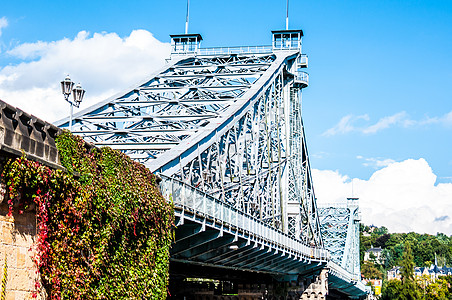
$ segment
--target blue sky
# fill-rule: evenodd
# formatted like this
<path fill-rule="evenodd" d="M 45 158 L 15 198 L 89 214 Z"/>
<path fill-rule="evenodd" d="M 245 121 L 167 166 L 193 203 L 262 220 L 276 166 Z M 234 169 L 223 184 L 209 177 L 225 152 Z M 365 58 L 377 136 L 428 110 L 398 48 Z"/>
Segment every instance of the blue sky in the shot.
<path fill-rule="evenodd" d="M 303 115 L 308 145 L 314 176 L 317 195 L 333 200 L 351 193 L 351 181 L 355 177 L 357 186 L 354 190 L 359 194 L 359 182 L 372 182 L 378 174 L 399 166 L 408 168 L 416 178 L 433 178 L 428 195 L 441 188 L 450 189 L 452 180 L 452 0 L 423 1 L 357 0 L 336 0 L 296 1 L 290 3 L 290 28 L 304 29 L 303 50 L 309 57 L 310 86 L 303 92 Z M 80 80 L 87 91 L 86 106 L 129 86 L 162 64 L 168 50 L 169 34 L 182 33 L 184 29 L 186 2 L 181 0 L 167 1 L 79 1 L 70 6 L 54 1 L 1 1 L 0 6 L 0 98 L 50 121 L 64 117 L 68 110 L 58 93 L 58 82 L 69 72 L 76 82 Z M 213 1 L 191 0 L 189 31 L 203 34 L 203 47 L 270 44 L 270 31 L 285 28 L 286 1 Z M 333 172 L 341 185 L 336 189 L 345 191 L 334 196 L 323 193 L 332 184 L 327 182 L 327 172 Z M 452 199 L 452 194 L 445 193 L 442 197 L 444 203 Z M 452 222 L 443 229 L 452 234 Z M 388 189 L 382 197 L 392 193 Z"/>

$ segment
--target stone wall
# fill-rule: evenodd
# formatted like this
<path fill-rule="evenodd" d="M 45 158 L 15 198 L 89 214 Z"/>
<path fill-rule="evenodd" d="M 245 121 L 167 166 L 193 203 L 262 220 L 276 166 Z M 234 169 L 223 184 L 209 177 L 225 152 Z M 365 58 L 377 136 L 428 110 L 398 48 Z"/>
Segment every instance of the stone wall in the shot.
<path fill-rule="evenodd" d="M 34 212 L 25 212 L 22 214 L 14 214 L 8 217 L 8 206 L 0 200 L 0 281 L 4 278 L 5 257 L 6 257 L 7 267 L 6 300 L 33 299 L 45 299 L 43 291 L 38 292 L 37 298 L 32 297 L 36 290 L 35 285 L 39 277 L 33 258 L 35 254 L 34 244 L 37 238 L 36 233 L 36 217 Z M 0 292 L 1 290 L 1 282 L 0 284 Z"/>

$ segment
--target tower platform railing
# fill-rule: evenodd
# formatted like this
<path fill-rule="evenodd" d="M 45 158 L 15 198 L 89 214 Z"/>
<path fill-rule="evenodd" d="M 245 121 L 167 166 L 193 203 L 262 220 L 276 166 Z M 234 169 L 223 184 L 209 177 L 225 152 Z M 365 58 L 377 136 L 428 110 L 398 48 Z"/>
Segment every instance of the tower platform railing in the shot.
<path fill-rule="evenodd" d="M 298 48 L 290 48 L 276 49 L 269 45 L 262 45 L 258 46 L 243 46 L 221 47 L 214 47 L 198 48 L 196 51 L 176 52 L 171 53 L 171 55 L 219 55 L 226 54 L 224 55 L 237 54 L 248 54 L 253 53 L 262 54 L 271 53 L 275 51 L 295 51 L 300 49 Z M 307 55 L 302 53 L 299 59 L 299 64 L 305 67 L 307 64 Z"/>
<path fill-rule="evenodd" d="M 295 75 L 295 77 L 294 84 L 303 87 L 303 88 L 309 85 L 309 74 L 305 72 L 301 71 L 298 71 Z"/>
<path fill-rule="evenodd" d="M 300 54 L 300 56 L 298 58 L 297 62 L 298 66 L 296 67 L 301 68 L 307 68 L 308 66 L 308 56 L 305 54 Z"/>
<path fill-rule="evenodd" d="M 325 208 L 329 207 L 340 208 L 348 208 L 347 203 L 343 202 L 324 202 L 326 203 L 317 202 L 317 203 L 318 208 Z"/>
<path fill-rule="evenodd" d="M 272 51 L 272 46 L 270 45 L 262 45 L 260 46 L 242 46 L 224 47 L 199 48 L 197 55 L 209 55 L 230 54 L 253 53 L 271 53 Z"/>

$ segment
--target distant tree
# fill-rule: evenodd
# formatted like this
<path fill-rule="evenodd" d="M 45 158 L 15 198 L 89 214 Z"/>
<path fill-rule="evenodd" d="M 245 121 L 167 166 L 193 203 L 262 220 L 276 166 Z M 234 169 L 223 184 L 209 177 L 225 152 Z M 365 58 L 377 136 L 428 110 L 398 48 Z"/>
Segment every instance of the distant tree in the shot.
<path fill-rule="evenodd" d="M 390 234 L 384 234 L 375 239 L 377 240 L 375 242 L 375 247 L 378 247 L 385 248 L 386 246 L 387 241 L 390 239 Z"/>
<path fill-rule="evenodd" d="M 401 265 L 405 244 L 410 242 L 414 264 L 419 267 L 424 266 L 429 267 L 428 261 L 434 262 L 435 258 L 435 252 L 437 257 L 438 266 L 452 266 L 452 237 L 441 233 L 435 235 L 425 234 L 421 234 L 413 232 L 407 233 L 388 233 L 386 227 L 371 227 L 361 224 L 360 227 L 360 260 L 362 265 L 365 251 L 374 246 L 383 248 L 382 259 L 383 265 L 386 270 L 394 266 Z"/>
<path fill-rule="evenodd" d="M 365 226 L 362 222 L 361 224 L 360 222 L 359 227 L 360 232 L 363 232 L 365 230 Z"/>
<path fill-rule="evenodd" d="M 429 261 L 425 261 L 423 265 L 424 267 L 428 267 L 429 268 L 433 263 L 434 262 L 427 260 Z"/>
<path fill-rule="evenodd" d="M 438 300 L 449 299 L 450 295 L 448 289 L 448 282 L 444 279 L 439 278 L 435 280 L 437 281 L 431 283 L 426 286 L 426 290 L 425 299 L 428 300 Z"/>
<path fill-rule="evenodd" d="M 452 277 L 451 275 L 447 275 L 449 276 L 445 276 L 441 278 L 444 279 L 446 281 L 448 289 L 448 299 L 452 299 Z"/>
<path fill-rule="evenodd" d="M 395 265 L 395 262 L 391 251 L 387 249 L 383 249 L 381 255 L 381 261 L 382 259 L 384 269 L 387 270 L 391 268 Z"/>
<path fill-rule="evenodd" d="M 375 263 L 371 261 L 367 261 L 362 264 L 361 267 L 361 273 L 364 278 L 371 279 L 383 279 L 383 274 L 375 264 Z"/>
<path fill-rule="evenodd" d="M 361 223 L 360 224 L 360 231 L 363 232 L 368 232 L 370 231 L 370 227 Z"/>
<path fill-rule="evenodd" d="M 369 255 L 369 260 L 373 262 L 374 263 L 376 263 L 376 258 L 377 258 L 375 254 L 372 252 L 370 252 Z"/>
<path fill-rule="evenodd" d="M 392 252 L 394 260 L 396 265 L 401 265 L 401 261 L 403 258 L 404 248 L 405 248 L 403 243 L 400 243 L 392 247 Z"/>
<path fill-rule="evenodd" d="M 413 256 L 411 248 L 410 243 L 405 243 L 405 250 L 402 257 L 401 266 L 401 271 L 402 287 L 400 295 L 400 300 L 414 300 L 420 298 L 420 294 L 415 280 L 414 279 L 414 270 L 415 264 L 414 266 Z"/>
<path fill-rule="evenodd" d="M 426 292 L 426 288 L 430 283 L 432 279 L 431 278 L 429 275 L 423 275 L 419 277 L 416 277 L 416 281 L 419 288 L 419 289 L 423 295 L 423 298 L 421 299 L 425 299 Z"/>
<path fill-rule="evenodd" d="M 398 244 L 402 243 L 403 241 L 402 235 L 398 233 L 394 233 L 390 234 L 389 240 L 385 243 L 386 247 L 393 247 L 397 245 Z"/>
<path fill-rule="evenodd" d="M 436 237 L 438 241 L 439 241 L 444 244 L 448 244 L 451 240 L 448 236 L 443 233 L 437 233 Z"/>
<path fill-rule="evenodd" d="M 363 264 L 364 260 L 364 255 L 366 250 L 370 248 L 372 242 L 372 238 L 369 236 L 364 236 L 362 231 L 361 233 L 360 231 L 360 263 Z"/>
<path fill-rule="evenodd" d="M 437 265 L 440 267 L 442 267 L 446 265 L 446 257 L 444 256 L 438 255 L 437 258 Z"/>
<path fill-rule="evenodd" d="M 414 255 L 417 259 L 415 263 L 416 263 L 416 265 L 420 266 L 426 261 L 434 261 L 434 251 L 432 247 L 432 239 L 429 237 L 425 237 L 423 241 L 420 244 L 420 246 L 416 254 L 415 252 Z M 430 266 L 429 264 L 428 267 Z"/>
<path fill-rule="evenodd" d="M 400 297 L 402 288 L 402 284 L 400 280 L 395 279 L 387 281 L 384 281 L 382 289 L 382 293 L 380 299 L 381 300 L 397 300 L 401 299 Z"/>
<path fill-rule="evenodd" d="M 379 228 L 377 227 L 374 231 L 375 234 L 380 236 L 381 235 L 387 234 L 388 233 L 388 229 L 385 227 L 384 226 L 380 227 Z"/>

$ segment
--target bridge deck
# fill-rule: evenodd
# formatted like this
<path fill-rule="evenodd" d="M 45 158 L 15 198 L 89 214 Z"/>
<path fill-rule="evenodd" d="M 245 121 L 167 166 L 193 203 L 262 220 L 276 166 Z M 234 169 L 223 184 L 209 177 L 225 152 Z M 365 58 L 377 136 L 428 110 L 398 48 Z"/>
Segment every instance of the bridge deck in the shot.
<path fill-rule="evenodd" d="M 176 240 L 176 247 L 173 251 L 173 259 L 225 267 L 238 268 L 280 274 L 301 274 L 300 270 L 305 270 L 307 266 L 325 266 L 329 258 L 329 253 L 324 249 L 307 246 L 300 241 L 271 227 L 225 203 L 220 201 L 197 189 L 172 178 L 162 175 L 161 190 L 165 197 L 172 200 L 175 207 L 177 226 L 185 225 L 188 220 L 190 230 L 182 229 L 183 233 Z M 202 238 L 198 236 L 190 241 L 191 243 L 181 243 L 184 238 L 187 242 L 190 236 L 201 235 L 206 232 L 210 232 Z M 241 264 L 237 265 L 237 257 L 241 257 Z M 207 239 L 211 245 L 205 245 Z"/>

